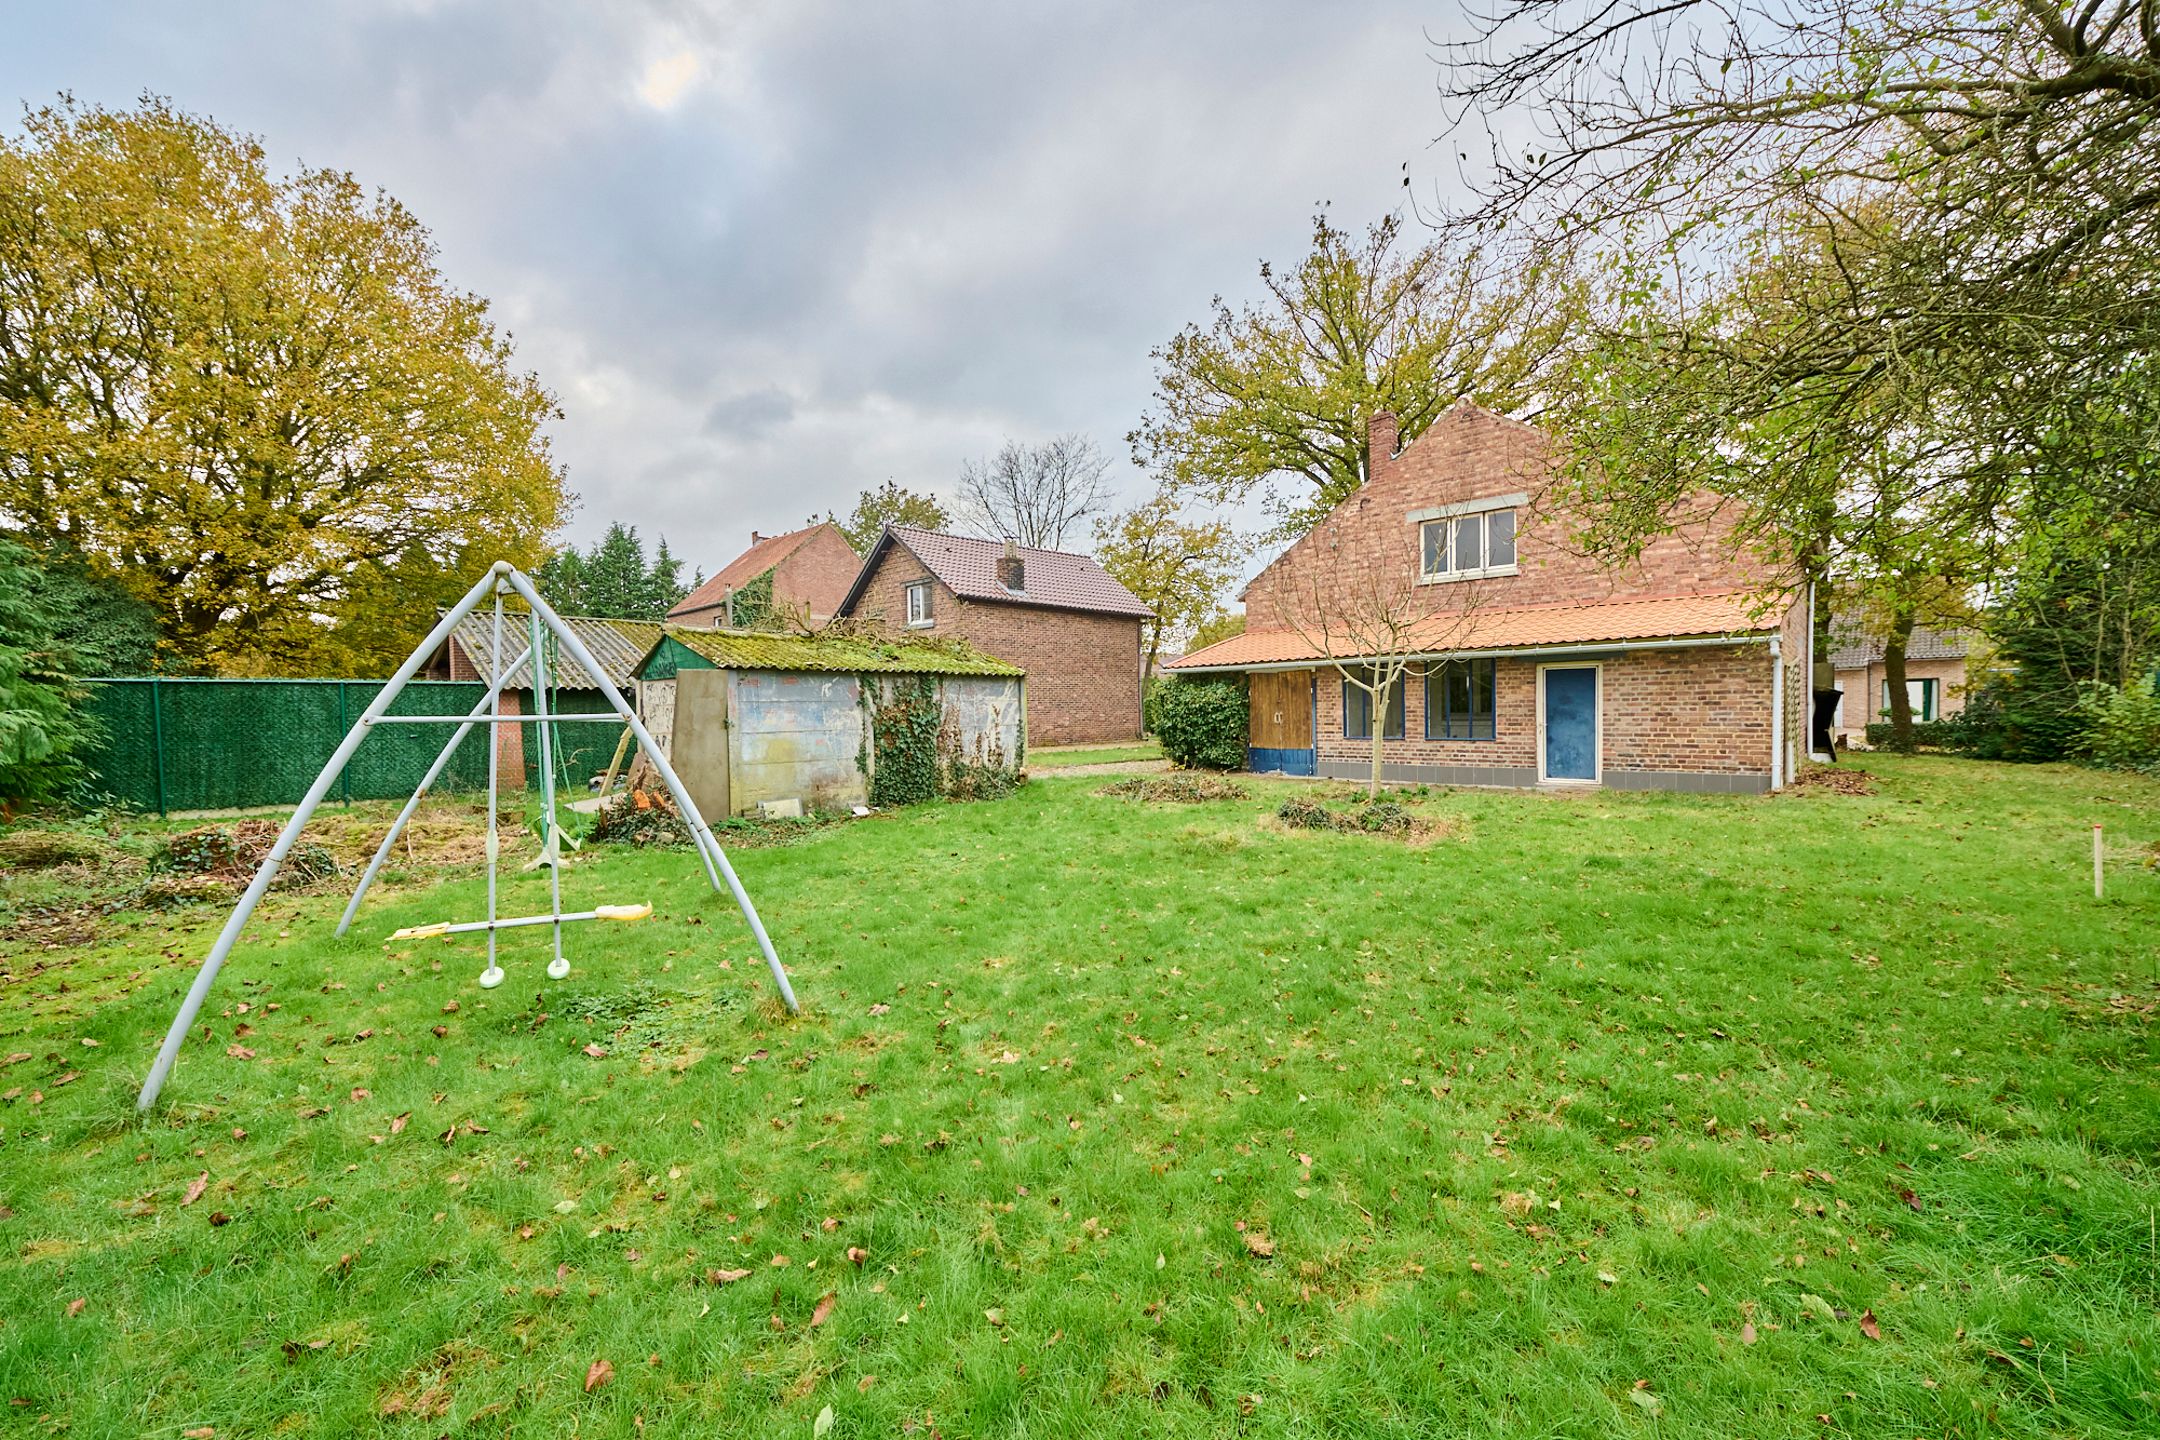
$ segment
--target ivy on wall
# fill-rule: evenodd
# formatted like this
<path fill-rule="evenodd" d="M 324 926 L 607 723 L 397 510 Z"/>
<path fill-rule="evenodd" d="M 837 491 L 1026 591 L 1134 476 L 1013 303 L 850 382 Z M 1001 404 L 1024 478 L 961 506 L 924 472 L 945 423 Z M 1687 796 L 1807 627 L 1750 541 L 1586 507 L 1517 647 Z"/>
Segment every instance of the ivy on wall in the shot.
<path fill-rule="evenodd" d="M 940 679 L 925 675 L 900 677 L 883 683 L 865 678 L 862 703 L 868 715 L 868 734 L 858 753 L 858 765 L 870 775 L 869 800 L 874 807 L 917 804 L 941 796 L 957 799 L 990 799 L 1009 794 L 1019 782 L 1017 757 L 1007 757 L 996 737 L 979 738 L 972 754 L 964 745 L 958 715 L 946 712 Z"/>
<path fill-rule="evenodd" d="M 774 620 L 774 570 L 769 569 L 737 588 L 729 597 L 727 614 L 729 627 L 739 629 L 755 629 L 770 628 Z"/>

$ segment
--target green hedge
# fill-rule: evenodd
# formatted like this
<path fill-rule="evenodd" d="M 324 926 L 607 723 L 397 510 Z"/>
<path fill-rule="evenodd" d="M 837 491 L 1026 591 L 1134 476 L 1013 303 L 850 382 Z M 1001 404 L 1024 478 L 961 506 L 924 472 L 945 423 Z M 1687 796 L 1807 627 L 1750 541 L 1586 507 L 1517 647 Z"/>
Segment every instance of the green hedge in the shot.
<path fill-rule="evenodd" d="M 1156 687 L 1154 693 L 1155 731 L 1167 757 L 1181 767 L 1229 770 L 1244 768 L 1247 758 L 1248 698 L 1244 689 L 1232 682 L 1173 680 Z"/>

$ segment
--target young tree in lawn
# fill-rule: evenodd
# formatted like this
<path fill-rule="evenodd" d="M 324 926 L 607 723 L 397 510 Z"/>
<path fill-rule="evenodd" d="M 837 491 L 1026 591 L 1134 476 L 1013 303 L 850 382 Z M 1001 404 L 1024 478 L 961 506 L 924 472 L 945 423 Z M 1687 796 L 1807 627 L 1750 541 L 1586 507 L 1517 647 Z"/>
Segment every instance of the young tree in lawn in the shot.
<path fill-rule="evenodd" d="M 557 407 L 487 317 L 485 302 L 448 285 L 426 229 L 396 201 L 335 170 L 272 175 L 258 142 L 149 98 L 131 112 L 66 102 L 30 112 L 0 143 L 0 527 L 39 551 L 70 552 L 153 607 L 175 668 L 237 673 L 380 674 L 403 656 L 487 562 L 538 563 L 569 502 L 543 430 Z"/>
<path fill-rule="evenodd" d="M 1146 627 L 1146 659 L 1143 673 L 1152 674 L 1166 637 L 1188 634 L 1204 621 L 1220 613 L 1222 600 L 1247 550 L 1227 522 L 1217 519 L 1187 519 L 1180 503 L 1166 492 L 1160 492 L 1140 505 L 1097 522 L 1095 556 L 1106 571 L 1154 612 Z"/>
<path fill-rule="evenodd" d="M 1397 415 L 1402 443 L 1413 441 L 1446 407 L 1462 397 L 1526 418 L 1541 406 L 1543 381 L 1569 336 L 1574 297 L 1556 272 L 1486 242 L 1408 242 L 1398 215 L 1372 225 L 1361 239 L 1333 226 L 1324 213 L 1315 218 L 1310 254 L 1287 270 L 1261 265 L 1266 299 L 1238 310 L 1217 298 L 1209 323 L 1190 325 L 1153 353 L 1157 366 L 1155 404 L 1129 439 L 1136 464 L 1165 476 L 1176 490 L 1211 504 L 1238 504 L 1257 495 L 1278 521 L 1273 539 L 1302 534 L 1369 476 L 1368 421 L 1383 410 Z"/>
<path fill-rule="evenodd" d="M 1081 533 L 1083 524 L 1104 511 L 1112 499 L 1107 481 L 1108 461 L 1090 439 L 1070 433 L 1039 444 L 1025 445 L 1009 440 L 987 460 L 963 462 L 956 515 L 962 524 L 987 539 L 1010 538 L 1029 548 L 1060 549 Z"/>
<path fill-rule="evenodd" d="M 1362 696 L 1370 723 L 1371 752 L 1368 795 L 1377 798 L 1382 781 L 1384 746 L 1391 709 L 1402 704 L 1406 683 L 1440 665 L 1471 638 L 1482 597 L 1477 580 L 1431 585 L 1419 584 L 1421 557 L 1414 542 L 1396 552 L 1376 554 L 1368 564 L 1336 565 L 1315 559 L 1290 578 L 1276 617 L 1318 653 L 1351 691 Z"/>
<path fill-rule="evenodd" d="M 829 510 L 823 519 L 836 525 L 859 555 L 867 555 L 886 524 L 899 524 L 932 531 L 944 531 L 950 522 L 949 513 L 934 495 L 910 491 L 888 478 L 880 487 L 861 491 L 854 508 L 846 519 L 837 519 Z"/>

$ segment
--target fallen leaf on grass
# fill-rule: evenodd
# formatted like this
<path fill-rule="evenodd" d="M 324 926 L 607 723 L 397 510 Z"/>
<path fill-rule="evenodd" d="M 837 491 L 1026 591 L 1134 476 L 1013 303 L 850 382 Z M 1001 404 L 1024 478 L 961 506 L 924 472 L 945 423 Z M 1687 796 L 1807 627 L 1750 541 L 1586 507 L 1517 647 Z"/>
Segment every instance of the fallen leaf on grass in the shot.
<path fill-rule="evenodd" d="M 865 1374 L 858 1381 L 857 1387 L 859 1393 L 868 1391 L 877 1382 L 877 1377 L 873 1374 Z"/>
<path fill-rule="evenodd" d="M 1859 1322 L 1859 1327 L 1864 1335 L 1869 1339 L 1879 1341 L 1882 1337 L 1878 1323 L 1870 1308 L 1864 1311 Z"/>
<path fill-rule="evenodd" d="M 228 1046 L 225 1052 L 229 1057 L 244 1061 L 255 1058 L 255 1051 L 239 1044 L 235 1043 Z"/>
<path fill-rule="evenodd" d="M 1837 1318 L 1835 1310 L 1827 1301 L 1811 1293 L 1805 1293 L 1799 1298 L 1802 1310 L 1827 1323 L 1835 1323 Z"/>
<path fill-rule="evenodd" d="M 1751 1346 L 1758 1342 L 1757 1332 L 1751 1321 L 1743 1323 L 1740 1334 L 1741 1341 L 1745 1345 Z"/>
<path fill-rule="evenodd" d="M 993 1307 L 984 1311 L 984 1317 L 989 1324 L 994 1327 L 1002 1327 L 1005 1322 L 1003 1308 Z"/>
<path fill-rule="evenodd" d="M 1249 1253 L 1258 1258 L 1271 1258 L 1275 1253 L 1275 1245 L 1271 1238 L 1261 1231 L 1253 1230 L 1245 1232 L 1244 1243 Z"/>
<path fill-rule="evenodd" d="M 846 1258 L 853 1264 L 859 1268 L 864 1264 L 868 1257 L 868 1253 L 866 1249 L 856 1246 L 850 1246 L 846 1252 Z"/>
<path fill-rule="evenodd" d="M 209 1217 L 209 1223 L 214 1227 L 222 1227 L 231 1223 L 232 1217 L 227 1213 L 220 1211 L 213 1211 Z"/>
<path fill-rule="evenodd" d="M 833 1428 L 835 1421 L 835 1413 L 828 1403 L 820 1411 L 813 1424 L 813 1440 L 822 1440 Z"/>
<path fill-rule="evenodd" d="M 391 1135 L 399 1134 L 405 1129 L 410 1117 L 410 1112 L 405 1112 L 393 1118 L 390 1128 Z"/>
<path fill-rule="evenodd" d="M 86 1298 L 76 1298 L 67 1305 L 66 1314 L 70 1319 L 81 1314 L 85 1308 L 87 1303 Z"/>
<path fill-rule="evenodd" d="M 827 1292 L 817 1301 L 809 1323 L 811 1328 L 817 1328 L 823 1325 L 830 1316 L 836 1304 L 837 1298 L 836 1292 Z"/>
<path fill-rule="evenodd" d="M 1662 1414 L 1662 1400 L 1647 1388 L 1649 1381 L 1636 1381 L 1636 1386 L 1630 1393 L 1631 1400 L 1654 1417 Z"/>
<path fill-rule="evenodd" d="M 608 1051 L 597 1043 L 588 1043 L 583 1049 L 583 1053 L 589 1057 L 597 1059 L 606 1057 Z"/>
<path fill-rule="evenodd" d="M 1599 1270 L 1596 1277 L 1602 1285 L 1609 1286 L 1616 1285 L 1618 1277 L 1609 1271 Z"/>
<path fill-rule="evenodd" d="M 200 1199 L 207 1188 L 209 1180 L 208 1172 L 204 1171 L 189 1184 L 180 1203 L 182 1207 L 190 1206 Z"/>
<path fill-rule="evenodd" d="M 1913 1191 L 1909 1189 L 1900 1190 L 1899 1199 L 1916 1213 L 1921 1212 L 1923 1208 L 1922 1203 Z"/>
<path fill-rule="evenodd" d="M 710 1269 L 706 1276 L 707 1282 L 714 1285 L 727 1285 L 748 1277 L 752 1272 L 747 1269 Z"/>
<path fill-rule="evenodd" d="M 614 1377 L 614 1367 L 607 1359 L 597 1359 L 590 1365 L 584 1384 L 584 1393 L 590 1393 L 610 1382 Z"/>
<path fill-rule="evenodd" d="M 215 1428 L 210 1426 L 203 1426 L 182 1431 L 183 1440 L 212 1440 L 215 1435 Z"/>

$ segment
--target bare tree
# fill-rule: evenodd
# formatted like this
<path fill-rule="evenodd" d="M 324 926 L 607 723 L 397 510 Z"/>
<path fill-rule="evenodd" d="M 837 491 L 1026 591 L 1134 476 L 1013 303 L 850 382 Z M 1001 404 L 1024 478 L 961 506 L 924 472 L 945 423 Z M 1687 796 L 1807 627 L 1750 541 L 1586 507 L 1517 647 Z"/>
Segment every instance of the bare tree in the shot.
<path fill-rule="evenodd" d="M 1367 697 L 1372 746 L 1368 795 L 1379 795 L 1389 709 L 1406 683 L 1439 667 L 1471 638 L 1482 597 L 1477 580 L 1421 585 L 1418 549 L 1413 542 L 1398 556 L 1380 556 L 1381 563 L 1353 566 L 1315 565 L 1288 589 L 1279 608 L 1280 619 L 1334 668 L 1348 687 Z"/>
<path fill-rule="evenodd" d="M 1084 522 L 1106 510 L 1112 498 L 1106 479 L 1109 462 L 1091 440 L 1074 432 L 1032 446 L 1009 440 L 989 459 L 963 463 L 956 516 L 962 524 L 987 538 L 1009 538 L 1031 548 L 1062 549 L 1069 535 L 1078 535 Z"/>

